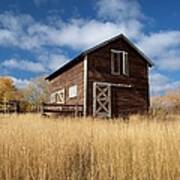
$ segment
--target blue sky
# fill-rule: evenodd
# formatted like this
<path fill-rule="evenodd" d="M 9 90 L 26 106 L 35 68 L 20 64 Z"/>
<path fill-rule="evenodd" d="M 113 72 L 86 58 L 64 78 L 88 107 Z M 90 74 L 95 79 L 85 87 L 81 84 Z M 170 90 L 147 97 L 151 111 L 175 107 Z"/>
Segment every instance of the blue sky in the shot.
<path fill-rule="evenodd" d="M 0 0 L 0 76 L 11 76 L 18 87 L 22 87 L 28 84 L 30 80 L 38 76 L 47 75 L 61 66 L 82 51 L 118 34 L 123 33 L 128 37 L 148 56 L 152 59 L 156 66 L 150 70 L 151 94 L 156 95 L 161 94 L 167 90 L 175 89 L 180 86 L 180 0 L 174 0 L 169 1 L 153 0 L 149 1 L 143 0 L 93 0 L 89 1 L 85 0 L 31 0 L 27 1 L 21 0 Z"/>

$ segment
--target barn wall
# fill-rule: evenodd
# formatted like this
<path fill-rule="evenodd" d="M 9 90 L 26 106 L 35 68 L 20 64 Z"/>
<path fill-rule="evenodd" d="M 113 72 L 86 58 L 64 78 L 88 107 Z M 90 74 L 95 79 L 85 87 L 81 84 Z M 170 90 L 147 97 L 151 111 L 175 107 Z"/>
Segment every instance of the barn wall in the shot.
<path fill-rule="evenodd" d="M 51 93 L 55 92 L 64 88 L 65 88 L 65 104 L 76 104 L 83 105 L 83 96 L 84 91 L 83 84 L 83 73 L 84 75 L 83 69 L 83 65 L 84 67 L 83 61 L 80 62 L 58 76 L 49 82 L 50 86 L 50 89 Z M 74 86 L 72 85 L 77 85 L 77 91 L 78 95 L 77 97 L 69 98 L 68 91 L 69 93 L 69 87 Z"/>
<path fill-rule="evenodd" d="M 118 88 L 112 87 L 112 103 L 114 115 L 130 112 L 141 112 L 148 109 L 149 103 L 149 97 L 148 93 L 149 89 L 148 82 L 148 68 L 147 64 L 137 52 L 129 45 L 123 40 L 119 39 L 92 53 L 88 55 L 88 75 L 89 79 L 88 84 L 88 114 L 91 115 L 93 109 L 92 104 L 93 106 L 93 81 L 101 81 L 115 83 L 122 83 L 131 84 L 134 86 L 130 89 L 125 88 Z M 130 68 L 130 73 L 129 77 L 123 76 L 124 75 L 118 76 L 111 74 L 111 56 L 110 49 L 115 49 L 124 50 L 128 52 L 128 56 Z"/>

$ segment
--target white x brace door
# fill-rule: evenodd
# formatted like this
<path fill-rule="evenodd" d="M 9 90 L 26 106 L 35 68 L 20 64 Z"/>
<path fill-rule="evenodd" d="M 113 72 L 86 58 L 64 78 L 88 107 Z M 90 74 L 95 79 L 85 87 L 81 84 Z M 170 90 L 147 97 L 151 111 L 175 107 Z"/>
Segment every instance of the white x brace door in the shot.
<path fill-rule="evenodd" d="M 93 85 L 93 116 L 106 117 L 111 117 L 111 84 L 109 83 L 98 82 L 94 82 Z"/>

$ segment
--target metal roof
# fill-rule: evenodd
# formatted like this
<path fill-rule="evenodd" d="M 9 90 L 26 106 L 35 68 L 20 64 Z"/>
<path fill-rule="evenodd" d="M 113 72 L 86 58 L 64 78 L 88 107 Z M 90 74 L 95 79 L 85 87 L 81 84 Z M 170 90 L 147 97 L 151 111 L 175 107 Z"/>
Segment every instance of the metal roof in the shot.
<path fill-rule="evenodd" d="M 89 54 L 100 48 L 101 48 L 110 43 L 118 39 L 122 39 L 132 47 L 138 54 L 142 56 L 145 61 L 147 62 L 150 67 L 152 67 L 154 65 L 150 58 L 146 56 L 143 52 L 132 43 L 125 35 L 121 34 L 119 35 L 114 37 L 108 40 L 93 47 L 89 49 L 88 49 L 81 53 L 76 57 L 67 63 L 65 64 L 56 71 L 51 74 L 47 77 L 46 76 L 46 80 L 51 80 L 56 77 L 60 74 L 68 69 L 74 65 L 84 59 L 82 58 Z"/>

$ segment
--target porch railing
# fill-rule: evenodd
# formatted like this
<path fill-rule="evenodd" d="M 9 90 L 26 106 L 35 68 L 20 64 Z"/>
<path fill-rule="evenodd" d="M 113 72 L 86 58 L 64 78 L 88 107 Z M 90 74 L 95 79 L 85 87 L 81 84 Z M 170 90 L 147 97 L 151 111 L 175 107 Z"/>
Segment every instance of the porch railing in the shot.
<path fill-rule="evenodd" d="M 42 114 L 45 115 L 48 113 L 56 114 L 61 115 L 69 115 L 78 116 L 82 116 L 83 112 L 83 105 L 67 105 L 63 104 L 51 103 L 42 103 Z"/>

